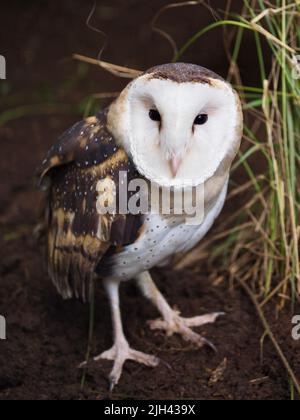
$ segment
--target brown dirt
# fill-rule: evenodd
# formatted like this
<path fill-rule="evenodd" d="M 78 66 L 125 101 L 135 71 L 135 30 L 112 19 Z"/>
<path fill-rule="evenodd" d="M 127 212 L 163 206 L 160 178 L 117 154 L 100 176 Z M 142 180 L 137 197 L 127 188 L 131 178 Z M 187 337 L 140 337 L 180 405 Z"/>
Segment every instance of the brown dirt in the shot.
<path fill-rule="evenodd" d="M 99 399 L 108 397 L 106 376 L 109 371 L 109 363 L 91 364 L 88 369 L 84 391 L 80 389 L 81 373 L 76 367 L 84 358 L 86 350 L 89 312 L 88 307 L 76 301 L 64 302 L 56 294 L 43 269 L 42 249 L 32 234 L 35 225 L 39 195 L 34 189 L 32 180 L 35 168 L 49 146 L 62 131 L 78 118 L 60 115 L 36 116 L 15 120 L 1 128 L 0 201 L 0 314 L 7 317 L 7 341 L 0 341 L 0 399 Z M 156 312 L 139 294 L 132 284 L 124 285 L 122 291 L 122 309 L 127 335 L 132 347 L 158 355 L 164 362 L 158 369 L 149 369 L 127 362 L 123 378 L 111 398 L 162 399 L 194 398 L 199 399 L 290 399 L 290 390 L 288 378 L 269 340 L 265 340 L 262 357 L 260 349 L 260 341 L 263 331 L 251 303 L 240 289 L 230 289 L 225 278 L 219 286 L 211 284 L 207 266 L 175 273 L 168 269 L 154 271 L 155 279 L 171 303 L 179 308 L 185 316 L 214 311 L 225 311 L 227 315 L 212 326 L 202 328 L 201 332 L 215 343 L 219 350 L 217 355 L 208 349 L 198 350 L 190 348 L 177 337 L 167 339 L 161 334 L 149 331 L 145 321 L 157 316 Z M 95 56 L 102 37 L 87 29 L 84 22 L 91 7 L 78 1 L 37 3 L 11 1 L 1 7 L 0 28 L 5 43 L 0 52 L 7 57 L 12 103 L 6 107 L 40 102 L 32 93 L 47 88 L 55 91 L 60 102 L 77 103 L 91 92 L 119 90 L 125 84 L 97 69 L 90 69 L 87 77 L 69 90 L 64 81 L 72 77 L 77 66 L 67 58 L 74 52 Z M 167 1 L 112 1 L 100 2 L 106 7 L 99 24 L 109 34 L 109 45 L 105 59 L 139 68 L 146 68 L 169 59 L 170 52 L 167 44 L 151 32 L 148 24 L 156 10 Z M 267 316 L 278 339 L 297 374 L 300 378 L 299 342 L 291 340 L 291 313 L 287 310 L 276 319 L 271 306 Z M 111 326 L 109 308 L 100 283 L 97 288 L 95 334 L 92 351 L 95 355 L 111 346 Z M 207 11 L 199 15 L 189 9 L 162 19 L 167 29 L 173 30 L 180 43 L 203 23 L 212 19 Z M 212 55 L 207 50 L 194 48 L 185 59 L 207 66 L 225 76 L 226 60 L 222 54 Z M 209 383 L 213 373 L 226 357 L 227 365 L 222 377 L 214 384 Z M 215 38 L 207 39 L 207 44 L 220 42 L 220 34 L 215 34 Z M 224 1 L 211 1 L 212 6 L 224 7 Z M 257 76 L 249 71 L 248 82 L 254 82 Z M 246 55 L 244 64 L 246 69 L 249 54 Z"/>

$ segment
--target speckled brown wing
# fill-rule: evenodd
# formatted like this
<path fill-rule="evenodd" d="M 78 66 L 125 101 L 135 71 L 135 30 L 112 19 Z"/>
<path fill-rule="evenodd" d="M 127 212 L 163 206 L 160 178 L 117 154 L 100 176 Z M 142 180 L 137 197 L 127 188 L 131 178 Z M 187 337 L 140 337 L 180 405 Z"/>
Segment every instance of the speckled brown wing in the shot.
<path fill-rule="evenodd" d="M 135 178 L 137 174 L 132 163 L 123 149 L 118 146 L 106 127 L 106 112 L 102 112 L 97 115 L 76 124 L 61 137 L 56 145 L 51 148 L 38 173 L 40 187 L 46 192 L 46 199 L 45 214 L 47 230 L 47 256 L 49 273 L 60 294 L 65 298 L 70 298 L 74 295 L 85 300 L 89 297 L 89 288 L 94 276 L 95 269 L 110 248 L 110 253 L 117 247 L 135 242 L 142 221 L 139 216 L 125 215 L 98 214 L 96 205 L 98 197 L 99 182 L 114 181 L 118 196 L 119 171 L 126 171 L 128 180 Z"/>

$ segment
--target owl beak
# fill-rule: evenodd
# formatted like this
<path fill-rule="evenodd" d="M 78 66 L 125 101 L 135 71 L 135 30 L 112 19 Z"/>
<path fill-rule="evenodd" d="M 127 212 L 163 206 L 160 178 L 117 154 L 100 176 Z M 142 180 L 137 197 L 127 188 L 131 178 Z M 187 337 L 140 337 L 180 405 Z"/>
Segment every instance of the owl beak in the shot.
<path fill-rule="evenodd" d="M 182 162 L 182 158 L 179 157 L 175 155 L 170 160 L 170 166 L 173 177 L 175 178 L 178 172 L 180 166 Z"/>

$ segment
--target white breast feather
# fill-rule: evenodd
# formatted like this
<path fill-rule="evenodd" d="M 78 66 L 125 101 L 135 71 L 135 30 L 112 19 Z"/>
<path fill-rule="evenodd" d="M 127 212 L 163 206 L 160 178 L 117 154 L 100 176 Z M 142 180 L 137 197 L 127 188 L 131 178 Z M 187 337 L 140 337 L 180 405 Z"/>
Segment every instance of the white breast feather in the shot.
<path fill-rule="evenodd" d="M 182 216 L 176 216 L 167 218 L 160 215 L 150 215 L 146 217 L 144 224 L 144 232 L 135 243 L 128 246 L 120 253 L 113 256 L 109 262 L 113 269 L 111 277 L 113 279 L 119 278 L 122 280 L 128 280 L 134 277 L 138 274 L 157 266 L 161 265 L 173 255 L 180 252 L 186 252 L 193 248 L 206 234 L 209 231 L 222 209 L 226 198 L 228 182 L 227 181 L 218 199 L 213 207 L 208 213 L 200 226 L 186 225 L 185 220 Z"/>

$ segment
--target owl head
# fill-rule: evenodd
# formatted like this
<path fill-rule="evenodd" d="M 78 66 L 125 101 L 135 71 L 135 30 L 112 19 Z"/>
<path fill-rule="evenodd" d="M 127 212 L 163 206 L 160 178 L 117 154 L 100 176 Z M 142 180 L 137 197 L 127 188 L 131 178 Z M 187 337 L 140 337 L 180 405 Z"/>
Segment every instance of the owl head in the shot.
<path fill-rule="evenodd" d="M 233 88 L 218 75 L 202 67 L 190 64 L 178 63 L 158 66 L 147 71 L 130 83 L 110 107 L 108 115 L 108 127 L 115 137 L 132 159 L 140 174 L 149 180 L 162 186 L 171 187 L 196 186 L 204 183 L 214 175 L 220 166 L 226 161 L 229 168 L 239 148 L 242 134 L 242 114 L 240 100 Z"/>

